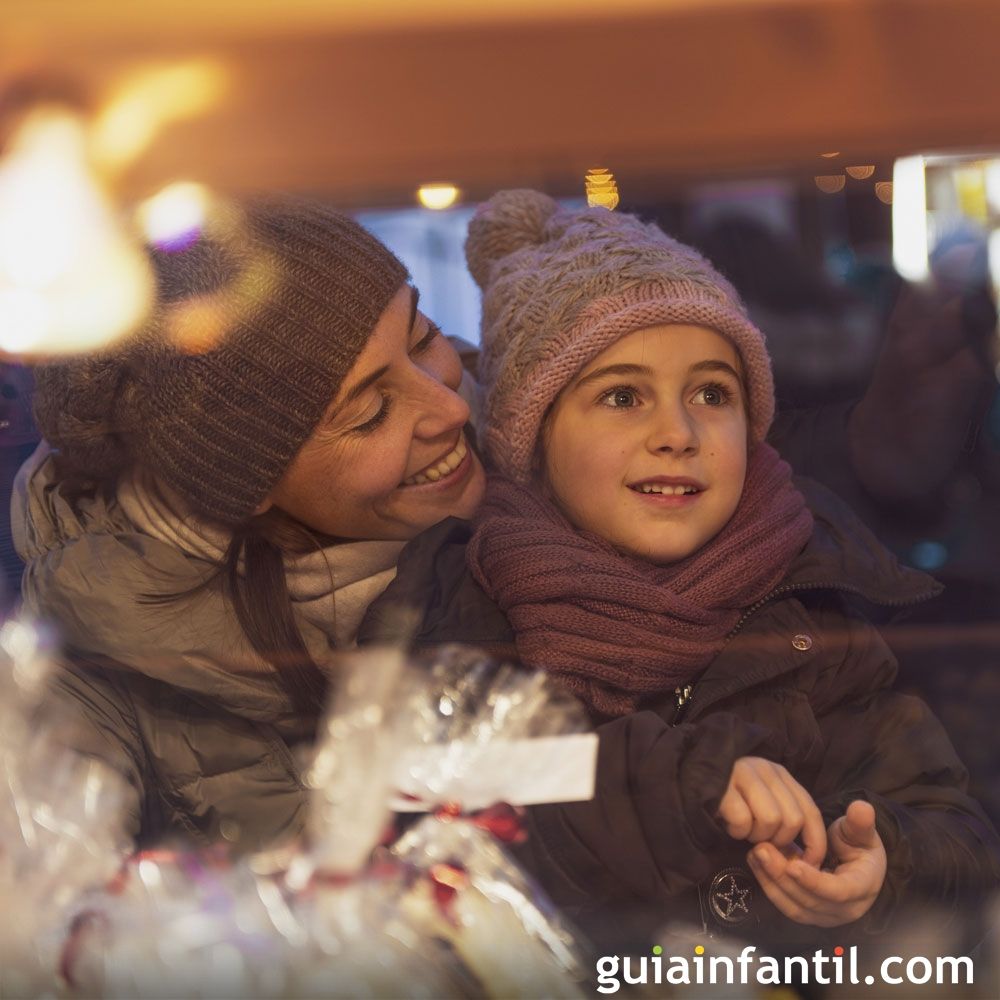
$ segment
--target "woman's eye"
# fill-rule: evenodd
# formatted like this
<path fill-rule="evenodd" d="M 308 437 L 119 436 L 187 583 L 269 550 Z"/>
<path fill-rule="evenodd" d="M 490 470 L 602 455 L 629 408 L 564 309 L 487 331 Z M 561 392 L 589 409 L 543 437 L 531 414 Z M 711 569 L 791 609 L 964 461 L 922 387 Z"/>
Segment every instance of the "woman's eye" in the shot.
<path fill-rule="evenodd" d="M 363 423 L 352 428 L 352 432 L 363 434 L 373 431 L 383 423 L 387 417 L 393 400 L 390 396 L 383 394 L 381 398 L 381 404 L 378 411 L 370 418 Z"/>
<path fill-rule="evenodd" d="M 442 334 L 441 329 L 434 323 L 428 320 L 428 329 L 425 335 L 410 350 L 410 355 L 417 355 L 421 354 L 429 348 L 436 338 Z"/>
<path fill-rule="evenodd" d="M 637 401 L 637 394 L 635 390 L 627 387 L 618 387 L 603 395 L 601 399 L 603 405 L 613 408 L 624 408 L 636 406 Z"/>

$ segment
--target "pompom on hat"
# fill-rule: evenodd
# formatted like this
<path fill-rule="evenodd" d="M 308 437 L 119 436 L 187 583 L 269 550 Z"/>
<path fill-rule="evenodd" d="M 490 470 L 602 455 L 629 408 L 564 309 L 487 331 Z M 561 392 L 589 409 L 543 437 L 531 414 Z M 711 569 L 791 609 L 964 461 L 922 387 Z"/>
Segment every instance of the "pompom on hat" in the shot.
<path fill-rule="evenodd" d="M 42 433 L 75 473 L 97 479 L 111 478 L 134 463 L 141 464 L 208 517 L 233 526 L 247 519 L 266 497 L 316 427 L 367 342 L 385 307 L 409 278 L 406 269 L 389 250 L 351 218 L 318 204 L 280 196 L 265 196 L 221 210 L 224 223 L 186 250 L 152 254 L 158 281 L 157 305 L 145 326 L 112 350 L 37 367 L 34 415 Z"/>
<path fill-rule="evenodd" d="M 740 356 L 749 399 L 749 426 L 752 445 L 763 440 L 774 416 L 774 393 L 770 362 L 761 332 L 751 323 L 735 290 L 698 252 L 632 216 L 599 208 L 566 210 L 545 194 L 529 190 L 502 191 L 480 206 L 470 223 L 465 249 L 469 269 L 483 292 L 480 377 L 485 393 L 485 447 L 492 463 L 506 476 L 526 486 L 532 478 L 537 439 L 548 409 L 577 372 L 618 339 L 636 330 L 667 323 L 705 326 L 732 341 Z"/>

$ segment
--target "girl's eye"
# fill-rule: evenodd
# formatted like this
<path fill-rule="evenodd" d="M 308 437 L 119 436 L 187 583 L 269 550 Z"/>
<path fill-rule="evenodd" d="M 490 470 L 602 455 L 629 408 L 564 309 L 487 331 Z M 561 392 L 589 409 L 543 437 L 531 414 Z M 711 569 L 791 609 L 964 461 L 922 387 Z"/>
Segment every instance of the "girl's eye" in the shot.
<path fill-rule="evenodd" d="M 370 418 L 361 424 L 351 428 L 352 433 L 366 434 L 372 432 L 384 422 L 388 415 L 392 402 L 392 397 L 383 393 L 381 399 L 381 404 L 379 410 Z"/>
<path fill-rule="evenodd" d="M 637 405 L 637 391 L 628 387 L 617 387 L 601 396 L 602 405 L 612 408 L 627 408 Z"/>
<path fill-rule="evenodd" d="M 441 328 L 431 321 L 428 321 L 428 329 L 426 334 L 414 346 L 410 351 L 410 355 L 419 355 L 426 351 L 432 344 L 436 338 L 442 334 Z"/>
<path fill-rule="evenodd" d="M 731 397 L 730 391 L 724 386 L 719 384 L 712 384 L 701 387 L 695 395 L 694 401 L 700 403 L 710 406 L 722 406 L 729 402 Z"/>

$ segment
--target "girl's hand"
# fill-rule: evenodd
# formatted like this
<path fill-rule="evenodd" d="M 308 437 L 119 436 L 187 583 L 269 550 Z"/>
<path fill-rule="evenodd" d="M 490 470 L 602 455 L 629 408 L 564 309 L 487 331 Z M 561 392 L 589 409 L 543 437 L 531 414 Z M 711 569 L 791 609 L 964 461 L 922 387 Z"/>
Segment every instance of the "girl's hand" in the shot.
<path fill-rule="evenodd" d="M 808 865 L 794 850 L 784 855 L 771 844 L 761 844 L 749 853 L 748 862 L 766 895 L 783 914 L 799 923 L 827 927 L 837 926 L 857 920 L 871 908 L 885 881 L 887 862 L 885 850 L 875 826 L 875 810 L 869 803 L 859 800 L 850 803 L 844 816 L 834 821 L 829 828 L 829 844 L 836 866 L 829 872 Z"/>
<path fill-rule="evenodd" d="M 827 853 L 827 835 L 821 814 L 810 795 L 789 773 L 783 766 L 759 757 L 742 757 L 735 762 L 727 789 L 720 802 L 717 817 L 731 837 L 757 843 L 768 841 L 778 849 L 791 848 L 797 838 L 801 838 L 804 849 L 801 856 L 804 863 L 818 868 Z"/>

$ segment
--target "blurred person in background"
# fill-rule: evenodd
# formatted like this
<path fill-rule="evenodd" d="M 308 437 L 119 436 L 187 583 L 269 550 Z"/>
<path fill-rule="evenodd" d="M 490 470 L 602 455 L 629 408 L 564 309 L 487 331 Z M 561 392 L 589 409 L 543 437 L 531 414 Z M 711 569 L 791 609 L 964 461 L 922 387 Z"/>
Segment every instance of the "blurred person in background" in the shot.
<path fill-rule="evenodd" d="M 901 660 L 901 685 L 920 694 L 936 707 L 971 774 L 971 788 L 996 823 L 1000 821 L 1000 744 L 993 738 L 994 720 L 1000 711 L 1000 480 L 1000 406 L 996 374 L 997 314 L 988 270 L 986 237 L 975 225 L 958 225 L 939 239 L 932 254 L 930 280 L 919 286 L 898 280 L 882 331 L 860 338 L 858 297 L 806 261 L 804 251 L 754 219 L 729 217 L 699 235 L 697 243 L 746 298 L 750 312 L 765 333 L 775 362 L 780 404 L 794 399 L 800 407 L 785 406 L 777 417 L 769 438 L 796 470 L 834 488 L 904 562 L 932 572 L 946 585 L 943 594 L 883 631 Z M 831 374 L 822 391 L 832 397 L 822 406 L 804 406 L 810 391 L 822 383 L 824 369 Z"/>

